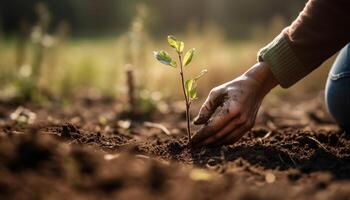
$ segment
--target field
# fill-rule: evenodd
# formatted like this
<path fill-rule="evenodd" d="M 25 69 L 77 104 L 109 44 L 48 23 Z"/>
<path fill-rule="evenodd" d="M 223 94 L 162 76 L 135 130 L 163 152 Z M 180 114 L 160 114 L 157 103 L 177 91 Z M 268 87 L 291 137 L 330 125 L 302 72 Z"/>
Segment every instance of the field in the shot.
<path fill-rule="evenodd" d="M 146 116 L 128 116 L 124 111 L 125 106 L 122 102 L 109 99 L 76 98 L 66 110 L 55 107 L 45 108 L 27 104 L 21 105 L 30 110 L 19 108 L 16 113 L 23 117 L 31 116 L 31 112 L 36 114 L 35 124 L 27 125 L 12 116 L 14 121 L 8 117 L 18 106 L 10 103 L 1 103 L 0 138 L 0 174 L 1 196 L 5 199 L 220 199 L 349 199 L 350 141 L 333 123 L 324 111 L 320 98 L 311 97 L 299 103 L 284 101 L 262 106 L 255 128 L 236 144 L 219 148 L 204 148 L 196 149 L 188 146 L 185 134 L 184 109 L 177 103 L 169 103 L 167 111 L 158 111 Z"/>
<path fill-rule="evenodd" d="M 130 41 L 128 34 L 118 37 L 87 39 L 78 38 L 72 39 L 56 36 L 50 44 L 41 49 L 32 41 L 21 47 L 15 38 L 1 39 L 0 68 L 0 198 L 5 199 L 243 199 L 350 199 L 350 193 L 350 138 L 343 134 L 328 115 L 324 106 L 323 89 L 332 58 L 310 76 L 288 90 L 277 88 L 266 98 L 259 112 L 255 127 L 234 145 L 217 148 L 194 148 L 187 144 L 185 115 L 178 75 L 155 61 L 152 55 L 153 50 L 167 49 L 159 39 L 154 39 L 140 33 Z M 205 66 L 210 72 L 201 80 L 199 88 L 200 100 L 193 105 L 192 117 L 196 114 L 206 95 L 212 87 L 232 79 L 254 64 L 257 50 L 270 40 L 275 33 L 246 40 L 228 40 L 215 28 L 210 28 L 203 33 L 189 31 L 182 36 L 187 46 L 196 47 L 197 51 L 192 67 L 188 72 L 192 76 Z M 127 69 L 134 74 L 136 103 L 130 103 L 130 84 L 126 84 Z M 33 82 L 26 82 L 33 72 L 27 72 L 36 62 L 40 65 L 36 88 L 26 87 Z M 194 130 L 200 128 L 193 125 Z"/>

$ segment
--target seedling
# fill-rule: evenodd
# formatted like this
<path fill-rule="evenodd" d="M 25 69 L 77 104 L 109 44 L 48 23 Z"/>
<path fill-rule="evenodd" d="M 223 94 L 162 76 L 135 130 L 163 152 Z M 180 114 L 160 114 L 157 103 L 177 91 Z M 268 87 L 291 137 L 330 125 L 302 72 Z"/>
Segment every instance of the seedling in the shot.
<path fill-rule="evenodd" d="M 167 36 L 167 40 L 170 46 L 176 51 L 178 58 L 178 63 L 173 59 L 171 57 L 167 52 L 162 50 L 160 51 L 155 51 L 154 54 L 155 58 L 161 63 L 171 67 L 176 68 L 179 66 L 179 70 L 181 78 L 181 84 L 183 92 L 185 102 L 186 110 L 187 132 L 189 141 L 191 140 L 190 115 L 190 107 L 192 102 L 198 98 L 197 89 L 197 81 L 208 72 L 206 69 L 202 70 L 195 78 L 191 78 L 185 81 L 184 68 L 190 64 L 193 58 L 195 52 L 195 48 L 189 49 L 183 58 L 183 53 L 185 45 L 183 41 L 178 40 L 173 36 Z"/>

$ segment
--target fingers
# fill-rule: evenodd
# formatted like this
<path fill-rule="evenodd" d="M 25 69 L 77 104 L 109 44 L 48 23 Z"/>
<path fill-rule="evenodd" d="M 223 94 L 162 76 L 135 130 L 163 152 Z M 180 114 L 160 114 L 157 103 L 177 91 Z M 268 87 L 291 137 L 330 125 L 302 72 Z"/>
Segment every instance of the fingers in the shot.
<path fill-rule="evenodd" d="M 208 146 L 213 147 L 219 147 L 225 145 L 229 145 L 233 144 L 239 140 L 246 132 L 250 130 L 250 127 L 245 124 L 238 126 L 236 129 L 225 137 L 224 137 L 217 141 L 209 144 Z"/>
<path fill-rule="evenodd" d="M 215 111 L 217 107 L 220 103 L 220 98 L 218 98 L 223 96 L 222 93 L 219 92 L 215 90 L 212 90 L 205 101 L 200 109 L 199 113 L 195 119 L 194 120 L 194 124 L 198 125 L 202 124 L 207 123 L 211 116 Z"/>
<path fill-rule="evenodd" d="M 226 126 L 232 119 L 239 115 L 240 111 L 240 106 L 235 102 L 225 102 L 223 106 L 218 109 L 213 115 L 209 123 L 200 129 L 197 133 L 192 139 L 192 145 L 196 146 L 200 144 L 207 139 L 214 135 L 220 130 Z"/>
<path fill-rule="evenodd" d="M 203 141 L 200 145 L 208 145 L 219 142 L 220 141 L 235 130 L 236 129 L 246 122 L 245 116 L 239 115 L 229 122 L 223 129 L 219 130 L 216 134 L 212 135 Z"/>

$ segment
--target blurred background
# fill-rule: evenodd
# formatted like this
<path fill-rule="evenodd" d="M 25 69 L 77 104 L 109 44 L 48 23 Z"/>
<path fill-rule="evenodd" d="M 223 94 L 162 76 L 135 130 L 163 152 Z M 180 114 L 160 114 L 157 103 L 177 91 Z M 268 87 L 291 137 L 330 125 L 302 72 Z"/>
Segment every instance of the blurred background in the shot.
<path fill-rule="evenodd" d="M 178 0 L 50 0 L 43 1 L 34 0 L 1 0 L 0 8 L 0 98 L 23 100 L 34 99 L 39 100 L 46 96 L 61 99 L 67 99 L 85 92 L 103 96 L 123 99 L 127 89 L 125 70 L 130 69 L 134 72 L 134 80 L 139 94 L 156 98 L 160 96 L 174 98 L 182 98 L 180 89 L 178 72 L 155 61 L 152 51 L 163 49 L 172 53 L 166 42 L 166 36 L 170 34 L 185 42 L 185 49 L 195 47 L 197 51 L 192 64 L 187 70 L 187 76 L 195 76 L 202 68 L 208 68 L 209 74 L 199 82 L 200 96 L 205 97 L 212 87 L 232 79 L 255 63 L 258 50 L 269 42 L 286 26 L 294 20 L 305 5 L 306 0 L 290 0 L 286 1 L 274 0 Z M 276 89 L 274 93 L 278 96 L 298 94 L 317 94 L 324 86 L 326 75 L 333 57 L 324 66 L 289 90 Z M 178 89 L 173 85 L 179 85 Z"/>

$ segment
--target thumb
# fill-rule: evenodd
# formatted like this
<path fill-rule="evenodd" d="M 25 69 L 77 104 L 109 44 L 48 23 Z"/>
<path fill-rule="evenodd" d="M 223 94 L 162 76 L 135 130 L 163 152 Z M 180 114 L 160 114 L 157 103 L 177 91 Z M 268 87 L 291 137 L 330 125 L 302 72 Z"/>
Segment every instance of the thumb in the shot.
<path fill-rule="evenodd" d="M 196 125 L 205 124 L 209 120 L 211 116 L 215 111 L 220 102 L 219 103 L 220 98 L 218 97 L 222 96 L 219 92 L 215 91 L 211 91 L 207 98 L 200 109 L 199 113 L 198 114 L 195 118 L 193 123 Z"/>

